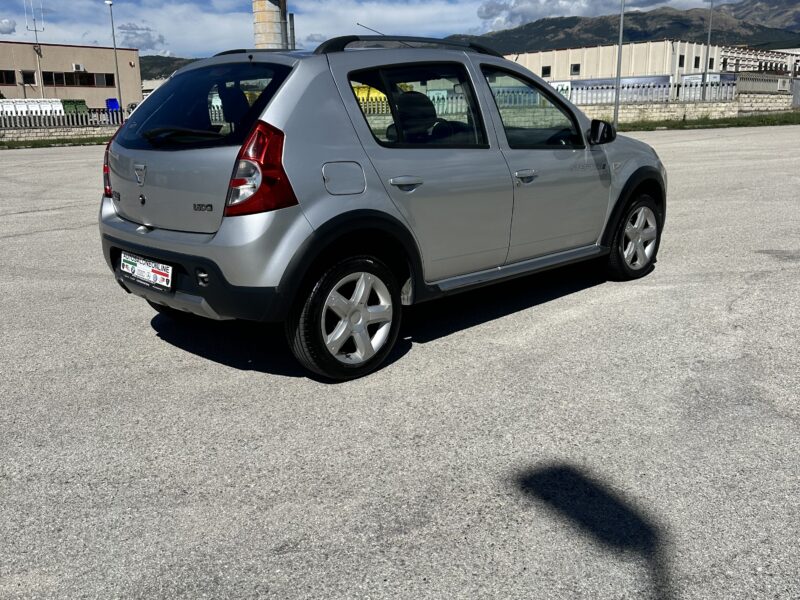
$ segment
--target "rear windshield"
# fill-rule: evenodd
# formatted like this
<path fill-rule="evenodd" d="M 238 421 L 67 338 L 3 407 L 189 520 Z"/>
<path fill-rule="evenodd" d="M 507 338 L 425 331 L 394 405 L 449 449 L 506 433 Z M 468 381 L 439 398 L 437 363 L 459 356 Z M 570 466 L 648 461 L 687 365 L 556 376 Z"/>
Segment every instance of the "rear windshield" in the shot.
<path fill-rule="evenodd" d="M 188 147 L 202 147 L 232 145 L 241 145 L 258 117 L 290 71 L 291 67 L 276 64 L 247 62 L 216 65 L 193 69 L 173 76 L 151 94 L 134 112 L 116 137 L 116 142 L 126 148 L 137 149 L 184 149 Z"/>

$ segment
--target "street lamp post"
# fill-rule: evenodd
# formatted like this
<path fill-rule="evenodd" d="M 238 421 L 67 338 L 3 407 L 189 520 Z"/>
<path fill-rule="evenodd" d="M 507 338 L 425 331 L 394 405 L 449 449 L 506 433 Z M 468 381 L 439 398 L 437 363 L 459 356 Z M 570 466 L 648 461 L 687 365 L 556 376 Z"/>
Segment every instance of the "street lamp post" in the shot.
<path fill-rule="evenodd" d="M 114 51 L 115 67 L 115 72 L 117 96 L 119 102 L 120 112 L 123 121 L 125 115 L 123 101 L 121 93 L 121 86 L 117 50 L 113 13 L 113 0 L 105 0 L 105 4 L 109 6 L 112 32 L 112 39 Z"/>
<path fill-rule="evenodd" d="M 707 41 L 705 56 L 705 61 L 703 79 L 703 90 L 702 95 L 703 99 L 706 99 L 707 90 L 709 86 L 709 68 L 711 48 L 712 25 L 714 0 L 706 0 L 710 2 L 709 13 L 709 23 Z"/>
<path fill-rule="evenodd" d="M 614 127 L 618 127 L 619 119 L 619 113 L 621 89 L 622 54 L 623 37 L 624 29 L 624 18 L 625 0 L 621 0 L 619 35 L 619 41 L 617 55 L 616 88 L 614 113 L 614 117 L 613 121 Z"/>

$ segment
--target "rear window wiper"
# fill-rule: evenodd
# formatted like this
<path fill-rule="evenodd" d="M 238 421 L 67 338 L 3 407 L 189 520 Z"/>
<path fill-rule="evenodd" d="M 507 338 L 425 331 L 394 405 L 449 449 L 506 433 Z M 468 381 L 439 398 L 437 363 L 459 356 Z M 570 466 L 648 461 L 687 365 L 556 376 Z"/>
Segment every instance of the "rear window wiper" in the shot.
<path fill-rule="evenodd" d="M 226 134 L 214 131 L 175 127 L 159 127 L 143 132 L 142 136 L 146 139 L 151 142 L 165 141 L 169 139 L 173 139 L 183 137 L 195 138 L 199 137 L 215 139 L 225 137 Z"/>

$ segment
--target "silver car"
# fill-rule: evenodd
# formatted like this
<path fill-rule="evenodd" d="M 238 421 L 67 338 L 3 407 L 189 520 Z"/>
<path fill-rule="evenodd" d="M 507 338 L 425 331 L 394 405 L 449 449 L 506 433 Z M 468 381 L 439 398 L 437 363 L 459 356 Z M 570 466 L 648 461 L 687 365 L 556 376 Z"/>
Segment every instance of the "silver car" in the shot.
<path fill-rule="evenodd" d="M 633 279 L 649 273 L 654 266 L 665 216 L 667 175 L 656 153 L 643 143 L 617 135 L 609 123 L 588 118 L 534 74 L 479 45 L 423 38 L 353 36 L 331 39 L 312 52 L 234 50 L 185 66 L 139 105 L 106 148 L 100 226 L 104 255 L 119 284 L 168 316 L 284 322 L 290 349 L 305 367 L 328 378 L 341 380 L 364 376 L 385 361 L 398 336 L 404 306 L 574 262 L 606 256 L 610 278 Z"/>

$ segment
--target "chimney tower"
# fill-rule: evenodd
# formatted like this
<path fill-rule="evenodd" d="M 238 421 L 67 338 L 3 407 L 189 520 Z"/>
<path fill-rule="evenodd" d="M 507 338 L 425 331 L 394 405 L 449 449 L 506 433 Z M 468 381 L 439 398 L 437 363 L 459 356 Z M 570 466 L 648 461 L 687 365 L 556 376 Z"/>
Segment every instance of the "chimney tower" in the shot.
<path fill-rule="evenodd" d="M 254 20 L 255 48 L 276 49 L 284 48 L 282 21 L 281 0 L 252 0 L 252 7 Z"/>

